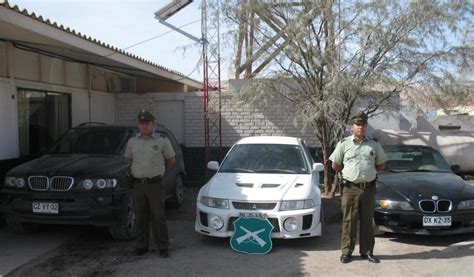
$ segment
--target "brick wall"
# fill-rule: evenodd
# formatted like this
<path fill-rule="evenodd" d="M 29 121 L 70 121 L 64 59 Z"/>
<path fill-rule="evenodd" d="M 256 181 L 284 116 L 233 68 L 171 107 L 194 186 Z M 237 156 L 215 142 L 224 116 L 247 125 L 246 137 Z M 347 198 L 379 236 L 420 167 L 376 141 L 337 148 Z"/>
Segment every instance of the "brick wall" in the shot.
<path fill-rule="evenodd" d="M 263 136 L 274 136 L 279 135 L 300 137 L 305 139 L 310 146 L 319 146 L 318 142 L 310 132 L 310 130 L 303 131 L 301 122 L 296 121 L 297 125 L 294 124 L 295 120 L 293 116 L 294 112 L 292 108 L 286 105 L 284 101 L 277 100 L 257 106 L 248 104 L 238 100 L 231 93 L 225 92 L 221 94 L 222 113 L 221 122 L 222 142 L 223 146 L 229 147 L 241 138 L 254 135 Z M 185 145 L 188 147 L 202 147 L 204 144 L 204 131 L 203 100 L 202 93 L 187 93 L 185 97 Z"/>

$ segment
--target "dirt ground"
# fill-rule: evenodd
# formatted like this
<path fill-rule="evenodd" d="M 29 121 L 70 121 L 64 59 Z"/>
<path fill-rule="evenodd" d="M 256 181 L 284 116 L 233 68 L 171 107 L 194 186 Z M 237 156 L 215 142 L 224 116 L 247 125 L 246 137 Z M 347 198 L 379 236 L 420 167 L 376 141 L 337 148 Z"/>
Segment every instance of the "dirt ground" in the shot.
<path fill-rule="evenodd" d="M 402 276 L 428 276 L 435 275 L 474 276 L 474 234 L 466 235 L 435 237 L 419 236 L 397 236 L 389 235 L 376 238 L 376 254 L 383 261 L 379 264 L 371 264 L 356 257 L 353 262 L 344 265 L 339 262 L 340 218 L 340 198 L 324 199 L 326 223 L 323 228 L 323 236 L 318 238 L 309 238 L 294 240 L 273 240 L 273 250 L 268 255 L 249 255 L 238 253 L 232 250 L 227 239 L 206 237 L 194 231 L 195 201 L 198 188 L 186 188 L 186 205 L 179 209 L 167 211 L 170 237 L 170 258 L 161 260 L 155 248 L 144 256 L 138 257 L 133 254 L 134 246 L 133 241 L 114 241 L 109 235 L 106 229 L 89 227 L 63 227 L 65 232 L 80 229 L 80 235 L 51 251 L 10 272 L 7 276 L 233 276 Z"/>

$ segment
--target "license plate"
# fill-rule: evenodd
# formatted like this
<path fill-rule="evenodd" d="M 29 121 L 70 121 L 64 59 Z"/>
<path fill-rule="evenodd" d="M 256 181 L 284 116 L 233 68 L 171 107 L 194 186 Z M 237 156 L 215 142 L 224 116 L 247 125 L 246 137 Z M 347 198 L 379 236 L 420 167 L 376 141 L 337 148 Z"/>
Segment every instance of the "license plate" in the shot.
<path fill-rule="evenodd" d="M 423 226 L 451 226 L 451 216 L 423 216 Z"/>
<path fill-rule="evenodd" d="M 52 214 L 58 214 L 59 212 L 59 205 L 58 203 L 42 202 L 33 202 L 32 205 L 32 209 L 33 213 Z"/>
<path fill-rule="evenodd" d="M 242 212 L 238 214 L 240 215 L 238 216 L 243 217 L 250 217 L 263 218 L 263 219 L 267 218 L 267 215 L 263 213 L 251 212 Z"/>

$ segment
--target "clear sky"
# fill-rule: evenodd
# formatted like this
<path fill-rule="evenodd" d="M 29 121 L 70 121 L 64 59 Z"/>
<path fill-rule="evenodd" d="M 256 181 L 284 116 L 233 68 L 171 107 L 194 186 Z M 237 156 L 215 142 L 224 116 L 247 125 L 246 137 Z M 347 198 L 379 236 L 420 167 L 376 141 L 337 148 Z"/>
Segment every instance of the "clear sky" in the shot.
<path fill-rule="evenodd" d="M 10 5 L 17 5 L 21 8 L 37 14 L 87 35 L 163 66 L 180 72 L 198 81 L 202 81 L 202 66 L 200 62 L 202 48 L 199 44 L 159 23 L 154 17 L 154 13 L 172 0 L 9 0 Z M 176 26 L 188 25 L 182 29 L 196 37 L 201 38 L 201 0 L 195 0 L 166 21 Z M 231 57 L 223 58 L 221 64 L 221 80 L 227 80 L 227 67 Z M 135 46 L 132 45 L 143 42 Z"/>

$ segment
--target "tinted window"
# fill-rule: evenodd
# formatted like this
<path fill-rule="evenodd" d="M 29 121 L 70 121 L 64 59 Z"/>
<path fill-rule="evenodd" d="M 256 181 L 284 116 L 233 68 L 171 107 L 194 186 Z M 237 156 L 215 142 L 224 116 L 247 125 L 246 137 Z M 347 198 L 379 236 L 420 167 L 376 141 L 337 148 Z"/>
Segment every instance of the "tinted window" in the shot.
<path fill-rule="evenodd" d="M 125 129 L 107 129 L 85 128 L 71 129 L 51 150 L 50 153 L 73 154 L 116 154 L 122 145 L 126 140 L 128 133 Z"/>
<path fill-rule="evenodd" d="M 300 146 L 294 145 L 268 144 L 239 144 L 232 148 L 230 152 L 225 159 L 221 167 L 220 172 L 228 172 L 273 173 L 302 174 L 309 174 L 309 169 L 305 160 L 303 151 Z"/>
<path fill-rule="evenodd" d="M 390 148 L 384 150 L 388 158 L 386 165 L 386 170 L 393 170 L 408 171 L 414 170 L 443 171 L 450 171 L 448 164 L 438 151 L 428 148 Z"/>

